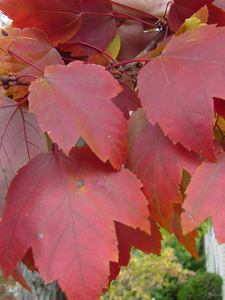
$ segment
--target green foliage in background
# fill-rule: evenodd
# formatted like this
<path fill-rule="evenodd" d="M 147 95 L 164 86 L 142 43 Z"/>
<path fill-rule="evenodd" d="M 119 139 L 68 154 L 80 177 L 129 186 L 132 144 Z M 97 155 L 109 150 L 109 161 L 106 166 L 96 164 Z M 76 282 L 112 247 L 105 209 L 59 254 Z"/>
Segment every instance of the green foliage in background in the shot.
<path fill-rule="evenodd" d="M 163 237 L 162 246 L 162 255 L 158 257 L 154 255 L 148 255 L 134 249 L 128 268 L 122 268 L 117 280 L 112 283 L 109 291 L 99 299 L 104 300 L 177 300 L 179 295 L 179 300 L 221 300 L 221 279 L 218 275 L 206 273 L 203 237 L 211 223 L 210 220 L 201 225 L 198 231 L 200 237 L 196 245 L 200 259 L 201 260 L 197 260 L 191 256 L 177 240 L 174 235 L 168 234 L 165 230 L 161 229 Z M 208 295 L 212 298 L 206 298 L 201 284 L 206 285 L 211 289 Z M 200 293 L 196 298 L 192 298 L 198 284 Z M 189 296 L 184 296 L 187 292 Z M 217 294 L 218 298 L 213 297 Z M 210 284 L 207 280 L 211 282 Z"/>
<path fill-rule="evenodd" d="M 222 300 L 222 280 L 220 276 L 216 274 L 208 273 L 198 273 L 193 277 L 188 278 L 186 282 L 182 285 L 179 291 L 177 296 L 177 300 Z"/>
<path fill-rule="evenodd" d="M 145 254 L 137 250 L 134 250 L 128 268 L 122 268 L 117 280 L 112 283 L 109 291 L 100 298 L 102 300 L 144 300 L 156 299 L 169 300 L 174 300 L 174 291 L 178 291 L 179 286 L 184 283 L 188 276 L 194 275 L 194 272 L 183 268 L 181 264 L 177 262 L 177 258 L 174 254 L 174 249 L 167 247 L 162 252 L 161 256 L 157 257 L 154 255 Z"/>
<path fill-rule="evenodd" d="M 195 272 L 205 272 L 206 270 L 205 266 L 206 264 L 206 260 L 204 252 L 204 241 L 203 237 L 206 232 L 206 228 L 208 228 L 208 223 L 204 222 L 198 230 L 199 238 L 196 243 L 196 246 L 198 254 L 200 258 L 200 260 L 195 259 L 189 252 L 184 249 L 184 246 L 179 243 L 174 235 L 171 236 L 168 232 L 162 229 L 161 229 L 163 236 L 162 246 L 165 247 L 169 247 L 174 249 L 174 253 L 177 258 L 177 261 L 182 264 L 183 268 L 191 270 Z"/>

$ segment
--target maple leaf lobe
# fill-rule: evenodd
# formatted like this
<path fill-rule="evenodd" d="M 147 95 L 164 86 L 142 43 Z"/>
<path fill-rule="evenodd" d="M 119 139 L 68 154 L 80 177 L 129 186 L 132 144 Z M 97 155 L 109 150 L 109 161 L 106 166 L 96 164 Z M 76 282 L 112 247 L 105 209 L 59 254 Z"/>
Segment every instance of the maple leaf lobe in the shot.
<path fill-rule="evenodd" d="M 101 160 L 105 161 L 110 160 L 114 168 L 120 169 L 126 158 L 127 146 L 125 133 L 128 129 L 127 123 L 121 112 L 115 106 L 111 101 L 122 89 L 115 79 L 100 66 L 94 65 L 89 65 L 77 61 L 65 66 L 47 66 L 45 73 L 45 79 L 37 80 L 30 85 L 30 109 L 36 112 L 38 121 L 43 131 L 49 132 L 49 135 L 67 154 L 81 136 L 85 140 L 92 150 Z"/>
<path fill-rule="evenodd" d="M 110 261 L 118 262 L 117 238 L 115 228 L 115 221 L 126 224 L 134 229 L 141 226 L 142 230 L 147 229 L 146 220 L 148 216 L 147 201 L 140 190 L 141 185 L 138 179 L 128 170 L 115 171 L 110 164 L 104 164 L 87 147 L 79 149 L 73 149 L 68 157 L 62 152 L 51 152 L 37 156 L 18 172 L 10 187 L 8 194 L 8 200 L 0 226 L 0 262 L 5 274 L 9 274 L 16 264 L 31 246 L 35 259 L 35 264 L 45 282 L 51 282 L 57 280 L 60 286 L 64 290 L 69 299 L 76 297 L 80 299 L 93 299 L 100 296 L 102 288 L 107 287 Z M 85 184 L 85 188 L 77 188 L 77 181 L 81 184 Z"/>

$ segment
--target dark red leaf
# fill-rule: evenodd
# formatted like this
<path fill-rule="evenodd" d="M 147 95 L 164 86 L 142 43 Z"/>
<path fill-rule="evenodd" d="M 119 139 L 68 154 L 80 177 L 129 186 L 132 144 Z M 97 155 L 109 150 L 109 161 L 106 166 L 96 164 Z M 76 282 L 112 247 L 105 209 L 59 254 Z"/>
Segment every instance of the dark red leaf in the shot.
<path fill-rule="evenodd" d="M 18 263 L 16 267 L 11 273 L 12 276 L 14 280 L 18 282 L 21 286 L 30 292 L 32 292 L 31 289 L 24 278 L 20 268 L 20 263 Z"/>
<path fill-rule="evenodd" d="M 44 134 L 40 129 L 36 120 L 36 118 L 33 114 L 28 112 L 28 110 L 17 105 L 18 104 L 5 96 L 1 96 L 2 103 L 0 106 L 0 216 L 5 205 L 5 197 L 10 183 L 16 174 L 17 170 L 26 164 L 28 160 L 38 155 L 39 154 L 48 150 L 46 138 Z"/>
<path fill-rule="evenodd" d="M 179 184 L 181 183 L 182 173 L 183 168 L 193 173 L 199 163 L 198 157 L 192 152 L 188 151 L 180 145 L 174 145 L 167 137 L 166 138 L 158 125 L 152 126 L 147 119 L 146 114 L 143 109 L 140 109 L 134 113 L 128 123 L 130 129 L 127 134 L 128 142 L 128 154 L 126 166 L 140 179 L 143 184 L 143 191 L 149 201 L 149 208 L 151 217 L 162 226 L 168 230 L 170 219 L 173 215 L 174 211 L 173 207 L 173 203 L 182 203 L 182 196 Z"/>
<path fill-rule="evenodd" d="M 120 84 L 123 89 L 123 91 L 119 93 L 116 97 L 112 99 L 112 101 L 120 110 L 123 114 L 126 119 L 128 120 L 130 117 L 130 112 L 136 111 L 137 109 L 141 107 L 140 101 L 138 97 L 136 92 L 132 89 L 125 83 L 121 81 L 120 80 Z"/>
<path fill-rule="evenodd" d="M 180 243 L 197 259 L 199 259 L 199 258 L 196 247 L 196 243 L 195 238 L 199 237 L 198 236 L 198 233 L 196 229 L 194 229 L 190 232 L 186 234 L 183 233 L 183 230 L 181 224 L 181 214 L 183 211 L 180 204 L 174 204 L 174 216 L 171 218 L 170 223 L 170 232 L 175 234 L 175 235 Z"/>
<path fill-rule="evenodd" d="M 89 56 L 98 53 L 95 48 L 98 48 L 104 51 L 108 45 L 114 38 L 116 34 L 116 26 L 112 11 L 112 5 L 111 0 L 81 0 L 81 13 L 86 13 L 82 15 L 82 20 L 80 28 L 78 32 L 70 39 L 64 44 L 60 45 L 60 49 L 66 51 L 70 51 L 72 56 L 78 57 L 83 56 Z M 111 16 L 106 16 L 103 14 L 110 14 Z M 85 44 L 89 44 L 91 46 L 86 46 Z"/>
<path fill-rule="evenodd" d="M 225 168 L 225 153 L 224 153 L 217 156 L 217 163 L 206 161 L 201 164 L 192 178 L 190 183 L 186 191 L 187 196 L 184 202 L 183 207 L 185 211 L 182 215 L 182 222 L 181 222 L 184 232 L 188 233 L 198 226 L 204 221 L 211 216 L 213 223 L 217 239 L 220 244 L 225 242 L 225 233 L 224 229 L 225 225 L 224 218 L 224 211 L 225 207 L 224 194 L 225 176 L 224 178 Z"/>
<path fill-rule="evenodd" d="M 143 231 L 138 228 L 135 229 L 126 225 L 116 222 L 116 231 L 119 244 L 118 246 L 119 252 L 119 266 L 127 266 L 129 262 L 130 258 L 130 252 L 133 247 L 142 251 L 142 252 L 155 254 L 160 255 L 161 249 L 161 243 L 162 237 L 158 227 L 153 219 L 149 221 L 151 228 L 151 235 Z"/>
<path fill-rule="evenodd" d="M 174 0 L 174 2 L 171 6 L 168 17 L 168 21 L 170 29 L 176 32 L 183 23 L 184 23 L 185 19 L 189 18 L 202 7 L 206 5 L 206 4 L 210 4 L 215 0 Z"/>
<path fill-rule="evenodd" d="M 152 124 L 158 123 L 166 135 L 175 143 L 179 142 L 189 150 L 193 150 L 210 160 L 215 161 L 212 124 L 214 123 L 214 114 L 212 97 L 225 98 L 224 72 L 225 72 L 224 58 L 225 36 L 225 27 L 216 28 L 214 25 L 207 25 L 186 32 L 177 37 L 173 37 L 167 45 L 161 56 L 154 59 L 141 69 L 138 79 L 139 94 L 142 105 L 146 109 L 148 118 Z"/>
<path fill-rule="evenodd" d="M 213 4 L 209 4 L 207 5 L 209 12 L 209 24 L 217 24 L 219 26 L 225 26 L 225 11 L 218 7 L 214 5 L 214 2 Z"/>
<path fill-rule="evenodd" d="M 37 0 L 39 1 L 33 0 L 26 1 L 22 0 L 2 0 L 0 3 L 0 8 L 9 18 L 13 19 L 13 27 L 17 27 L 21 28 L 32 27 L 38 28 L 44 31 L 48 36 L 51 42 L 55 45 L 66 41 L 74 35 L 78 31 L 80 24 L 81 19 L 80 12 L 80 0 Z"/>
<path fill-rule="evenodd" d="M 127 266 L 129 262 L 130 258 L 130 254 L 132 247 L 134 247 L 146 253 L 152 253 L 160 255 L 161 249 L 161 243 L 162 237 L 158 227 L 154 221 L 154 220 L 150 218 L 151 230 L 151 235 L 143 231 L 138 228 L 134 229 L 121 223 L 116 222 L 116 228 L 117 238 L 119 243 L 118 247 L 119 251 L 119 263 L 114 262 L 110 262 L 110 267 L 109 286 L 111 281 L 116 279 L 119 274 L 120 270 L 120 266 Z M 103 290 L 106 291 L 107 289 Z"/>
<path fill-rule="evenodd" d="M 225 119 L 225 101 L 224 99 L 216 98 L 215 96 L 214 101 L 214 108 L 215 112 L 223 118 Z"/>
<path fill-rule="evenodd" d="M 87 64 L 77 61 L 66 66 L 50 66 L 46 68 L 44 79 L 37 80 L 31 83 L 30 90 L 30 109 L 36 112 L 39 123 L 42 130 L 48 132 L 49 135 L 67 154 L 81 136 L 96 154 L 101 159 L 105 162 L 109 159 L 113 166 L 118 170 L 124 163 L 126 157 L 127 145 L 125 135 L 127 128 L 127 122 L 120 112 L 110 100 L 118 94 L 122 89 L 115 79 L 100 66 Z"/>
<path fill-rule="evenodd" d="M 140 181 L 128 170 L 115 171 L 110 164 L 104 164 L 86 147 L 79 149 L 74 148 L 70 153 L 69 158 L 59 151 L 40 155 L 32 160 L 18 172 L 9 189 L 7 203 L 0 226 L 0 263 L 6 278 L 31 246 L 35 259 L 35 264 L 45 282 L 50 282 L 57 280 L 60 286 L 66 293 L 69 300 L 76 299 L 97 299 L 100 295 L 102 289 L 107 288 L 109 271 L 109 261 L 118 262 L 118 255 L 117 240 L 114 221 L 123 223 L 133 228 L 139 227 L 143 230 L 150 232 L 146 220 L 148 216 L 147 201 L 140 190 L 141 186 Z"/>
<path fill-rule="evenodd" d="M 114 262 L 110 262 L 110 268 L 109 283 L 108 287 L 103 290 L 104 292 L 107 291 L 110 286 L 110 283 L 113 281 L 111 280 L 115 280 L 119 274 L 120 273 L 120 269 L 121 269 L 119 265 L 117 264 L 119 263 Z"/>
<path fill-rule="evenodd" d="M 26 265 L 27 269 L 31 270 L 32 271 L 38 271 L 35 265 L 35 263 L 33 253 L 31 248 L 29 248 L 29 249 L 24 256 L 21 261 L 22 261 L 23 264 Z"/>

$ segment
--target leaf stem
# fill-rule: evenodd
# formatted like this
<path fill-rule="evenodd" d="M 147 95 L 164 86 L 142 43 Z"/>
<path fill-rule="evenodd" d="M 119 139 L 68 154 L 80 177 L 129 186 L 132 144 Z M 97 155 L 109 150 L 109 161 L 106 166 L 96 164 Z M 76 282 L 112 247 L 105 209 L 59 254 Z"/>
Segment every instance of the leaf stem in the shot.
<path fill-rule="evenodd" d="M 106 16 L 114 18 L 130 19 L 135 20 L 142 23 L 147 25 L 150 26 L 156 27 L 156 25 L 142 20 L 138 18 L 122 13 L 114 11 L 115 14 L 100 13 L 94 12 L 81 12 L 81 15 L 93 15 Z"/>
<path fill-rule="evenodd" d="M 19 101 L 17 105 L 20 106 L 21 106 L 26 102 L 28 101 L 28 96 L 26 97 L 22 100 L 20 102 Z"/>
<path fill-rule="evenodd" d="M 139 12 L 145 14 L 145 15 L 155 19 L 159 19 L 159 17 L 146 12 L 138 9 L 136 8 L 131 7 L 120 3 L 114 2 L 116 1 L 110 1 L 114 4 L 128 9 L 133 10 L 137 12 Z"/>
<path fill-rule="evenodd" d="M 33 67 L 39 71 L 43 73 L 44 73 L 44 71 L 35 65 L 31 62 L 26 59 L 13 51 L 10 49 L 8 49 L 8 52 L 20 59 L 29 65 Z"/>
<path fill-rule="evenodd" d="M 22 74 L 16 77 L 17 80 L 21 78 L 22 77 L 28 77 L 36 79 L 40 79 L 40 77 L 35 75 L 29 74 Z"/>
<path fill-rule="evenodd" d="M 115 63 L 115 60 L 107 53 L 99 48 L 96 47 L 87 43 L 83 42 L 79 42 L 79 44 L 89 47 L 101 53 L 106 56 Z"/>
<path fill-rule="evenodd" d="M 115 14 L 121 15 L 127 18 L 128 19 L 136 20 L 137 21 L 149 26 L 156 27 L 156 25 L 154 24 L 152 24 L 143 20 L 139 18 L 134 17 L 124 13 L 119 13 L 121 12 L 114 11 Z"/>

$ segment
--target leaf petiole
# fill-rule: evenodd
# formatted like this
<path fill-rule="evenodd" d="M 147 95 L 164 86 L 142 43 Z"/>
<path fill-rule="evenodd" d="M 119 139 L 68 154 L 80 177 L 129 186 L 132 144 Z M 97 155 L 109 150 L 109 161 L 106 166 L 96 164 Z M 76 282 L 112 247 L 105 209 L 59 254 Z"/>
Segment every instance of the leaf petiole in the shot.
<path fill-rule="evenodd" d="M 8 52 L 20 59 L 29 65 L 33 67 L 39 71 L 43 73 L 45 72 L 42 70 L 42 69 L 35 65 L 31 62 L 29 61 L 25 58 L 16 53 L 10 49 L 8 49 Z"/>
<path fill-rule="evenodd" d="M 131 9 L 131 10 L 145 14 L 145 15 L 155 19 L 159 19 L 159 17 L 146 12 L 138 9 L 136 8 L 131 7 L 120 3 L 114 2 L 116 1 L 110 1 L 114 4 L 125 8 Z"/>
<path fill-rule="evenodd" d="M 128 19 L 135 20 L 149 26 L 157 27 L 156 26 L 155 24 L 152 24 L 143 20 L 139 18 L 134 17 L 126 14 L 114 11 L 113 10 L 114 14 L 101 13 L 93 12 L 81 12 L 81 15 L 93 15 L 106 16 L 114 18 L 124 19 Z"/>

